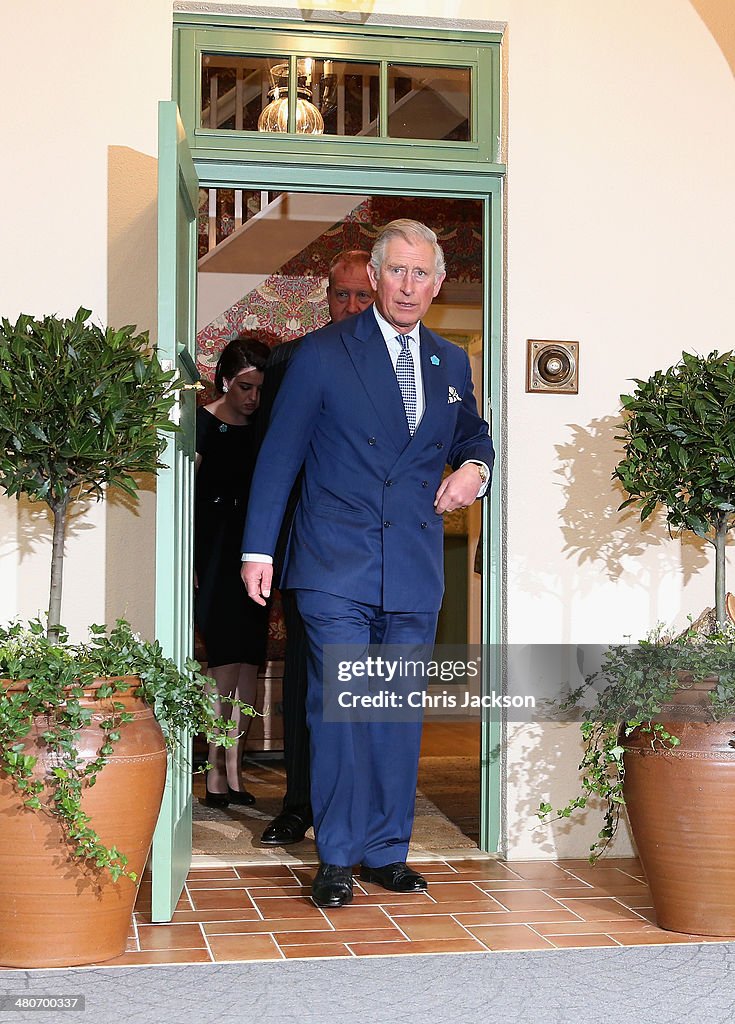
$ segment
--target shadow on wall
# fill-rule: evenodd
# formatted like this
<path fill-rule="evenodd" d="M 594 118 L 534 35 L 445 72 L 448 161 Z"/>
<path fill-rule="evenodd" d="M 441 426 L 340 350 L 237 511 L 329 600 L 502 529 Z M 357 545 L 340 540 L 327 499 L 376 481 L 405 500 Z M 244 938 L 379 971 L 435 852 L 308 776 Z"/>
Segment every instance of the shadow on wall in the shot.
<path fill-rule="evenodd" d="M 139 331 L 149 330 L 155 342 L 157 323 L 157 159 L 125 147 L 110 146 L 108 150 L 108 203 L 107 322 L 116 327 L 134 323 Z M 153 636 L 155 600 L 155 477 L 140 477 L 139 501 L 130 500 L 121 492 L 110 493 L 105 503 L 106 527 L 105 565 L 105 620 L 110 623 L 120 616 L 127 618 L 136 630 L 148 637 Z"/>
<path fill-rule="evenodd" d="M 577 564 L 592 563 L 611 580 L 618 580 L 627 572 L 627 579 L 642 587 L 651 587 L 666 573 L 674 571 L 681 574 L 685 583 L 707 566 L 707 542 L 688 534 L 677 544 L 673 544 L 663 514 L 659 511 L 643 524 L 635 507 L 618 512 L 619 507 L 627 496 L 619 481 L 612 479 L 612 472 L 622 456 L 621 444 L 615 439 L 621 418 L 611 416 L 591 421 L 587 426 L 571 424 L 572 438 L 568 443 L 555 446 L 560 465 L 556 472 L 561 479 L 565 503 L 561 513 L 565 545 L 563 550 L 570 558 L 576 556 Z M 630 561 L 644 557 L 650 548 L 664 545 L 657 554 L 655 566 L 644 566 Z"/>

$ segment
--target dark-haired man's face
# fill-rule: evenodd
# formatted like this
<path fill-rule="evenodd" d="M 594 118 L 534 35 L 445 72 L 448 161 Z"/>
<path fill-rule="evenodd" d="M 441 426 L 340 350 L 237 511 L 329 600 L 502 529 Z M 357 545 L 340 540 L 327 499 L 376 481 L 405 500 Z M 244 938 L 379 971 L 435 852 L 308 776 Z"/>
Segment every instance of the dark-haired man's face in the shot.
<path fill-rule="evenodd" d="M 332 322 L 339 322 L 348 317 L 363 311 L 373 302 L 374 295 L 367 272 L 366 266 L 361 263 L 342 263 L 333 268 L 332 279 L 327 289 L 327 297 L 330 315 Z"/>

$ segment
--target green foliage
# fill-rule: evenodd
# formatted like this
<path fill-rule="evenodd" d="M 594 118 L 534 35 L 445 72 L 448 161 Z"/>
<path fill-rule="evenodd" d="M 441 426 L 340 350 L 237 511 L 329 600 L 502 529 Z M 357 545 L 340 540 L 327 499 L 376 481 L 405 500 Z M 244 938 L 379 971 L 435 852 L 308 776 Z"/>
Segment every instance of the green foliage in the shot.
<path fill-rule="evenodd" d="M 163 371 L 150 345 L 147 332 L 135 336 L 133 326 L 103 329 L 88 321 L 91 312 L 81 307 L 72 320 L 48 316 L 38 320 L 23 314 L 14 325 L 5 319 L 0 320 L 0 486 L 10 495 L 23 495 L 55 506 L 85 496 L 102 499 L 104 485 L 118 487 L 132 496 L 138 488 L 133 474 L 155 472 L 166 441 L 156 432 L 175 429 L 167 417 L 175 400 L 174 373 Z"/>
<path fill-rule="evenodd" d="M 625 773 L 623 757 L 625 740 L 637 729 L 650 736 L 651 745 L 670 749 L 680 743 L 657 719 L 674 717 L 665 707 L 677 690 L 689 687 L 695 682 L 717 676 L 716 686 L 707 694 L 708 702 L 702 709 L 712 721 L 735 718 L 735 627 L 729 626 L 705 637 L 691 629 L 676 638 L 664 636 L 660 629 L 636 645 L 613 645 L 606 651 L 600 672 L 588 677 L 584 686 L 571 694 L 559 707 L 564 711 L 586 705 L 591 695 L 593 703 L 585 708 L 582 724 L 583 757 L 579 767 L 581 774 L 581 793 L 555 812 L 547 801 L 540 804 L 537 814 L 542 821 L 569 818 L 594 798 L 602 803 L 603 825 L 590 850 L 590 861 L 594 863 L 616 833 L 624 801 L 623 788 Z"/>
<path fill-rule="evenodd" d="M 720 549 L 716 567 L 716 604 L 719 622 L 724 624 L 724 546 L 728 533 L 735 525 L 735 357 L 731 351 L 721 355 L 714 351 L 706 357 L 683 353 L 680 362 L 665 371 L 657 371 L 646 381 L 635 379 L 637 387 L 633 394 L 621 396 L 625 417 L 622 434 L 617 437 L 625 443 L 625 455 L 613 473 L 630 496 L 620 507 L 638 504 L 642 521 L 646 520 L 660 503 L 666 510 L 666 519 L 674 530 L 690 530 Z"/>
<path fill-rule="evenodd" d="M 39 619 L 27 625 L 16 623 L 0 628 L 0 678 L 7 681 L 0 691 L 0 771 L 10 778 L 25 806 L 58 817 L 75 855 L 110 873 L 115 881 L 122 875 L 133 876 L 126 868 L 127 858 L 117 847 L 105 848 L 81 806 L 82 797 L 107 762 L 120 735 L 120 729 L 131 717 L 114 697 L 128 687 L 115 679 L 91 687 L 100 677 L 137 676 L 142 680 L 138 694 L 150 704 L 171 749 L 186 731 L 204 732 L 208 741 L 226 747 L 234 745 L 233 723 L 214 714 L 215 695 L 209 678 L 200 672 L 198 663 L 190 660 L 182 671 L 163 653 L 159 644 L 141 640 L 122 619 L 108 632 L 104 626 L 91 626 L 88 642 L 73 645 L 62 626 L 55 641 L 49 639 Z M 104 710 L 101 744 L 95 759 L 87 763 L 78 756 L 78 735 L 93 713 L 80 699 L 92 695 Z M 34 721 L 43 723 L 43 737 L 54 765 L 44 779 L 35 772 L 37 757 L 25 753 L 25 745 Z M 253 709 L 243 705 L 243 712 L 254 714 Z M 22 684 L 12 687 L 7 680 Z"/>

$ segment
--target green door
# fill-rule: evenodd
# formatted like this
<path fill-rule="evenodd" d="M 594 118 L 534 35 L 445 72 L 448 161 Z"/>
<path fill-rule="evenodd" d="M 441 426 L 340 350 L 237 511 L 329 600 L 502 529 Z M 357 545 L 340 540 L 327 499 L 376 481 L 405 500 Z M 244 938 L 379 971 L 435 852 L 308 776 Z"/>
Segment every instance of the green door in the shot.
<path fill-rule="evenodd" d="M 176 104 L 169 100 L 159 104 L 158 221 L 158 340 L 159 358 L 193 384 L 198 377 L 195 366 L 196 215 L 198 200 L 198 181 Z M 156 567 L 156 636 L 166 653 L 181 666 L 191 656 L 193 645 L 192 587 L 184 583 L 193 579 L 193 509 L 195 422 L 194 390 L 183 390 L 176 411 L 181 431 L 168 437 L 168 445 L 162 459 L 168 468 L 159 473 L 157 484 Z M 192 790 L 191 785 L 191 735 L 184 735 L 178 752 L 170 757 L 163 804 L 154 838 L 152 853 L 152 921 L 170 921 L 191 861 Z"/>

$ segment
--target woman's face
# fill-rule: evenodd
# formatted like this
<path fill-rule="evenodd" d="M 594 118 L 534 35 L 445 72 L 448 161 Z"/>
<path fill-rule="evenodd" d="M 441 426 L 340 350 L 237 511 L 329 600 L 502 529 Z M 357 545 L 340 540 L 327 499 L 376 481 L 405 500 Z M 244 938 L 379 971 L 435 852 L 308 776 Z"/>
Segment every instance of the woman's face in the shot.
<path fill-rule="evenodd" d="M 230 379 L 225 378 L 228 389 L 225 395 L 225 401 L 233 411 L 245 416 L 251 416 L 257 409 L 260 402 L 260 393 L 264 378 L 263 372 L 252 368 L 246 368 Z"/>

